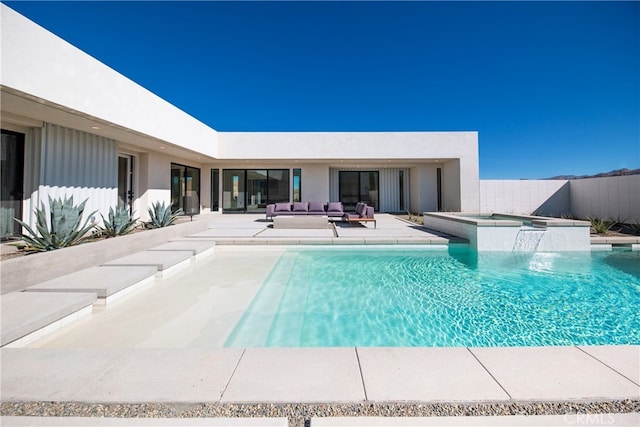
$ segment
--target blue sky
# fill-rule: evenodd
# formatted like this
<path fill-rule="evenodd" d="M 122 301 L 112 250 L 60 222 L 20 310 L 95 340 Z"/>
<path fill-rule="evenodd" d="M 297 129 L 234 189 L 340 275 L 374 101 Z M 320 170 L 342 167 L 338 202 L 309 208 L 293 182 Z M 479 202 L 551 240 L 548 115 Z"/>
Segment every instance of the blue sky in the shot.
<path fill-rule="evenodd" d="M 473 130 L 479 132 L 480 174 L 483 179 L 543 178 L 563 174 L 589 174 L 621 168 L 640 168 L 640 2 L 169 2 L 24 2 L 4 3 L 217 130 L 224 131 L 430 131 Z"/>

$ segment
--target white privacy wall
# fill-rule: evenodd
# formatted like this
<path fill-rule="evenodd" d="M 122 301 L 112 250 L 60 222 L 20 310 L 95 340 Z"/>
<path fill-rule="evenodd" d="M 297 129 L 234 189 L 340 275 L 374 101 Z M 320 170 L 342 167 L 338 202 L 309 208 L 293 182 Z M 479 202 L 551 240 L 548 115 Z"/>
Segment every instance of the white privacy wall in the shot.
<path fill-rule="evenodd" d="M 621 176 L 581 179 L 571 181 L 570 192 L 570 200 L 572 212 L 575 216 L 583 218 L 590 217 L 613 220 L 623 220 L 627 223 L 640 223 L 640 175 Z"/>
<path fill-rule="evenodd" d="M 591 217 L 613 220 L 623 220 L 628 223 L 640 222 L 640 175 L 621 176 L 566 180 L 480 180 L 480 189 L 481 211 L 503 213 L 553 215 L 571 214 L 576 217 L 585 219 Z"/>
<path fill-rule="evenodd" d="M 569 181 L 565 180 L 480 180 L 480 211 L 487 213 L 496 212 L 501 213 L 522 214 L 559 215 L 571 213 L 569 193 Z"/>

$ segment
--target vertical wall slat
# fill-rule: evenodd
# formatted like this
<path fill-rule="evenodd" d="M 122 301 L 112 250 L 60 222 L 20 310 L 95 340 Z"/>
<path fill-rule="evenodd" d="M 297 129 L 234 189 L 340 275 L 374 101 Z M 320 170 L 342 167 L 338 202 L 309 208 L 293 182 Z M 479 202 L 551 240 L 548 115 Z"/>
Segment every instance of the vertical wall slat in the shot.
<path fill-rule="evenodd" d="M 41 171 L 42 128 L 30 128 L 27 133 L 25 139 L 24 178 L 23 189 L 24 193 L 23 210 L 22 220 L 31 226 L 35 226 L 32 220 L 34 208 L 39 207 L 38 190 L 40 181 Z"/>
<path fill-rule="evenodd" d="M 97 211 L 93 216 L 96 221 L 100 220 L 100 214 L 107 215 L 109 208 L 117 205 L 117 159 L 118 151 L 117 141 L 83 132 L 46 123 L 43 131 L 42 144 L 41 175 L 38 188 L 38 198 L 48 205 L 48 196 L 55 198 L 61 198 L 73 196 L 75 205 L 86 199 L 85 215 Z M 36 163 L 31 163 L 35 170 Z"/>

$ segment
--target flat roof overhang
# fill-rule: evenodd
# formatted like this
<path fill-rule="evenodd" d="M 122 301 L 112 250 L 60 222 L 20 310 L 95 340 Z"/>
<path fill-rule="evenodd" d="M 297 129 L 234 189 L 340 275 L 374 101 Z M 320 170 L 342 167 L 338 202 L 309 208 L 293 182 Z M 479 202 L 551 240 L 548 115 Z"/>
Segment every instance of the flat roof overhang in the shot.
<path fill-rule="evenodd" d="M 213 162 L 215 158 L 145 134 L 52 102 L 5 86 L 0 85 L 1 107 L 0 115 L 2 123 L 10 123 L 24 127 L 42 127 L 45 122 L 54 124 L 112 139 L 118 141 L 120 149 L 139 153 L 153 151 L 202 163 Z"/>
<path fill-rule="evenodd" d="M 281 165 L 286 164 L 292 167 L 308 165 L 325 165 L 331 168 L 358 168 L 362 169 L 371 168 L 379 169 L 386 168 L 409 168 L 424 165 L 442 165 L 454 160 L 459 160 L 454 158 L 434 159 L 340 159 L 332 158 L 310 159 L 255 159 L 237 158 L 235 159 L 217 159 L 212 163 L 216 166 L 226 167 L 225 165 L 243 167 L 249 169 L 272 165 Z"/>

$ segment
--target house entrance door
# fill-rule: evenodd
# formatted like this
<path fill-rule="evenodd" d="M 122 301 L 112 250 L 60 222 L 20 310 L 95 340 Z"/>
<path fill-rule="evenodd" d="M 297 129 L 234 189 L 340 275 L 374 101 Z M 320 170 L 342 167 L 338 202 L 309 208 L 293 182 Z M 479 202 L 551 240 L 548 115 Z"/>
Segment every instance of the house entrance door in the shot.
<path fill-rule="evenodd" d="M 134 157 L 129 155 L 120 154 L 118 158 L 118 207 L 125 207 L 131 216 L 133 213 L 133 201 L 134 197 L 133 186 Z"/>

